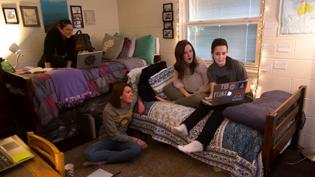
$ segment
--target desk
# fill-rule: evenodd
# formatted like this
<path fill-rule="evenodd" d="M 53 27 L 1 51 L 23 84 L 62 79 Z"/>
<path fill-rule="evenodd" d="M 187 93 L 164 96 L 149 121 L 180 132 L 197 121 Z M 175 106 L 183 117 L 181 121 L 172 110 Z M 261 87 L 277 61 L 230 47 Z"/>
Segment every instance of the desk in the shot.
<path fill-rule="evenodd" d="M 62 177 L 58 172 L 54 170 L 51 166 L 38 155 L 33 151 L 32 152 L 35 156 L 35 157 L 14 167 L 3 172 L 1 172 L 0 176 L 7 177 Z M 18 144 L 25 146 L 24 147 L 31 151 L 29 147 L 23 142 Z M 21 140 L 14 135 L 12 138 L 19 142 L 21 142 Z"/>
<path fill-rule="evenodd" d="M 34 152 L 35 155 L 36 156 L 32 159 L 4 172 L 0 176 L 7 177 L 63 177 L 55 171 L 51 166 L 36 154 Z"/>

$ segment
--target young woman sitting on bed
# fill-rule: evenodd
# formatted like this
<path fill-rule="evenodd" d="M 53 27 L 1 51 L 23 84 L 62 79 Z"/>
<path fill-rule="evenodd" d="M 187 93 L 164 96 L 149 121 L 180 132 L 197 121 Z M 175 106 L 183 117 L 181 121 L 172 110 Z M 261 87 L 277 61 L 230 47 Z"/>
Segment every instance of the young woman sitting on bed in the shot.
<path fill-rule="evenodd" d="M 143 140 L 127 135 L 126 132 L 129 124 L 132 118 L 132 112 L 131 105 L 133 102 L 133 92 L 132 88 L 129 84 L 123 83 L 119 83 L 114 85 L 109 102 L 105 107 L 103 113 L 103 121 L 102 126 L 99 133 L 100 133 L 101 140 L 90 146 L 86 149 L 85 153 L 85 157 L 88 161 L 83 164 L 86 165 L 98 165 L 104 163 L 113 163 L 124 162 L 132 159 L 140 155 L 142 150 L 147 149 L 147 144 Z"/>
<path fill-rule="evenodd" d="M 215 106 L 206 105 L 201 101 L 197 109 L 185 120 L 178 126 L 173 128 L 174 133 L 181 134 L 179 135 L 187 136 L 190 130 L 205 116 L 212 110 L 214 110 L 210 117 L 208 119 L 202 131 L 197 138 L 197 139 L 186 145 L 179 145 L 178 149 L 184 152 L 189 153 L 202 151 L 208 145 L 212 139 L 217 129 L 220 125 L 223 120 L 222 112 L 226 107 L 231 106 L 231 104 L 227 104 Z M 207 71 L 209 81 L 211 90 L 210 94 L 206 99 L 212 99 L 212 91 L 215 84 L 220 84 L 230 82 L 246 80 L 247 78 L 247 74 L 245 69 L 243 65 L 239 62 L 227 56 L 228 52 L 228 46 L 227 41 L 221 38 L 213 40 L 211 47 L 211 54 L 214 61 L 209 67 Z M 234 104 L 238 104 L 251 101 L 247 96 L 246 99 L 241 102 L 233 103 Z M 250 91 L 249 86 L 246 91 L 248 94 Z"/>
<path fill-rule="evenodd" d="M 195 51 L 191 43 L 186 40 L 182 40 L 177 43 L 175 50 L 176 63 L 174 65 L 175 72 L 174 73 L 174 81 L 170 84 L 164 88 L 164 91 L 167 96 L 177 104 L 193 107 L 197 107 L 199 103 L 204 97 L 208 95 L 208 86 L 207 67 L 205 63 L 196 59 Z M 158 97 L 156 98 L 159 100 L 164 101 Z"/>

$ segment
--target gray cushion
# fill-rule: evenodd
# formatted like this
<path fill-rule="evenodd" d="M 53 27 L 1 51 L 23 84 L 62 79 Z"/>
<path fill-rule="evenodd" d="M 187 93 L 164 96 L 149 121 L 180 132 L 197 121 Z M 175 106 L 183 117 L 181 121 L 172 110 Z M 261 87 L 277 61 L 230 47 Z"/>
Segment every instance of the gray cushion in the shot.
<path fill-rule="evenodd" d="M 124 39 L 125 38 L 121 37 L 112 36 L 106 33 L 105 35 L 103 48 L 104 54 L 103 58 L 104 57 L 106 59 L 111 59 L 109 60 L 116 59 L 118 57 L 123 47 Z"/>
<path fill-rule="evenodd" d="M 266 115 L 270 112 L 274 110 L 283 103 L 286 99 L 290 97 L 291 94 L 287 92 L 278 90 L 273 90 L 275 91 L 271 91 L 263 93 L 260 98 L 256 99 L 252 102 L 229 107 L 224 110 L 223 115 L 229 119 L 243 124 L 253 128 L 261 132 L 263 132 L 265 123 Z"/>

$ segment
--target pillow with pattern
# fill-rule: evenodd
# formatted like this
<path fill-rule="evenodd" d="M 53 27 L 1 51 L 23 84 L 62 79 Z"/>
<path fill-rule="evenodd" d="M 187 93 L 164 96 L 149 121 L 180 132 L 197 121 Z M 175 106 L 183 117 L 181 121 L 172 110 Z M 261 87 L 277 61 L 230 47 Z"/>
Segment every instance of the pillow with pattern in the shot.
<path fill-rule="evenodd" d="M 104 56 L 102 56 L 106 59 L 116 59 L 119 55 L 122 50 L 122 49 L 124 42 L 124 38 L 122 37 L 112 36 L 106 33 L 105 36 L 103 46 L 103 48 Z"/>
<path fill-rule="evenodd" d="M 174 79 L 174 67 L 172 66 L 169 67 L 162 70 L 150 77 L 148 81 L 150 85 L 156 94 L 158 96 L 162 98 L 166 98 L 167 97 L 163 91 L 163 88 L 167 85 L 171 83 Z"/>

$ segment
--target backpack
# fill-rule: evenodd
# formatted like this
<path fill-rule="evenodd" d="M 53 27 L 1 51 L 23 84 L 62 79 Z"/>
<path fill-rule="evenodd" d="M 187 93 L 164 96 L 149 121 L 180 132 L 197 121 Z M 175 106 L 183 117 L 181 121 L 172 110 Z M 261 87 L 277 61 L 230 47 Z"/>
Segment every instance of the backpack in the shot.
<path fill-rule="evenodd" d="M 94 48 L 91 43 L 89 34 L 85 33 L 82 33 L 81 29 L 80 31 L 79 29 L 75 34 L 74 36 L 75 44 L 76 51 L 82 51 L 86 50 L 90 52 L 91 52 L 95 49 Z"/>

